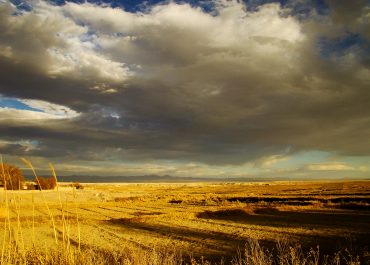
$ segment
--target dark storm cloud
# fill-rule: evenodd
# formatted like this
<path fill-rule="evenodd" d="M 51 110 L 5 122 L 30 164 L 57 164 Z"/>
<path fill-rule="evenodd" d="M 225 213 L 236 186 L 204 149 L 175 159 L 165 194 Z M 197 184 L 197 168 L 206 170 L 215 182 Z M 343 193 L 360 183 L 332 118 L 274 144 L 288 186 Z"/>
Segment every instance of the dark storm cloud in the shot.
<path fill-rule="evenodd" d="M 368 0 L 355 0 L 348 2 L 350 1 L 340 0 L 330 0 L 326 1 L 328 2 L 331 12 L 330 12 L 332 17 L 335 23 L 336 22 L 341 23 L 345 25 L 356 23 L 357 20 L 361 19 L 362 16 L 368 16 L 369 2 Z"/>
<path fill-rule="evenodd" d="M 246 11 L 243 5 L 234 1 L 216 1 L 217 15 L 208 14 L 198 8 L 172 3 L 154 7 L 146 13 L 137 14 L 91 4 L 55 6 L 37 1 L 31 11 L 14 16 L 15 8 L 8 3 L 0 4 L 0 94 L 27 99 L 36 99 L 66 106 L 80 114 L 72 118 L 24 120 L 12 117 L 0 119 L 0 136 L 8 142 L 0 146 L 2 153 L 48 157 L 80 158 L 88 160 L 123 159 L 137 161 L 164 159 L 183 161 L 199 161 L 211 164 L 238 164 L 277 154 L 284 154 L 306 150 L 322 150 L 347 155 L 370 155 L 370 114 L 369 70 L 362 55 L 363 46 L 355 44 L 327 56 L 321 51 L 320 40 L 333 29 L 337 33 L 327 38 L 336 38 L 348 30 L 341 25 L 348 23 L 352 31 L 366 38 L 369 13 L 369 8 L 360 1 L 344 15 L 342 4 L 329 2 L 332 12 L 327 16 L 312 17 L 302 22 L 289 15 L 277 4 L 263 5 L 253 11 Z M 21 139 L 38 141 L 34 148 L 9 148 L 10 144 Z M 324 20 L 330 22 L 326 26 L 320 23 Z"/>

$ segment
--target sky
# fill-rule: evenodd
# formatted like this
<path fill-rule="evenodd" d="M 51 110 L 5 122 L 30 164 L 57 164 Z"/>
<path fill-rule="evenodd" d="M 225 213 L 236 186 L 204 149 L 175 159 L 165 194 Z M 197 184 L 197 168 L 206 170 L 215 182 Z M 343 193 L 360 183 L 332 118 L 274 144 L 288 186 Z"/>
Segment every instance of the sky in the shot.
<path fill-rule="evenodd" d="M 48 162 L 53 163 L 59 175 L 137 176 L 155 174 L 187 177 L 212 177 L 225 179 L 234 177 L 316 179 L 349 178 L 370 178 L 370 2 L 366 0 L 311 0 L 252 0 L 244 1 L 228 0 L 180 1 L 138 0 L 116 1 L 44 1 L 0 0 L 0 153 L 4 161 L 24 168 L 20 158 L 25 157 L 33 163 L 40 173 L 47 172 Z"/>

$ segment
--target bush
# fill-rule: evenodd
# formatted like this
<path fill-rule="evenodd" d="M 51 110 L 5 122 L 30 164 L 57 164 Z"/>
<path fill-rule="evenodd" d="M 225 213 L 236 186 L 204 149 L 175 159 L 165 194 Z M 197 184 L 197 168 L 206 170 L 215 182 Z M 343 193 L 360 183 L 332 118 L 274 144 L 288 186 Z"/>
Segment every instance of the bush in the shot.
<path fill-rule="evenodd" d="M 39 189 L 44 190 L 50 190 L 55 188 L 57 184 L 56 178 L 54 177 L 47 178 L 41 177 L 37 177 L 36 176 L 35 181 L 39 186 Z"/>
<path fill-rule="evenodd" d="M 1 164 L 0 169 L 0 179 L 4 187 L 4 189 L 9 190 L 16 190 L 23 189 L 23 184 L 25 180 L 25 179 L 22 172 L 18 167 L 8 164 Z"/>
<path fill-rule="evenodd" d="M 77 189 L 84 189 L 84 187 L 81 183 L 77 182 L 73 182 L 75 183 L 72 183 L 72 187 L 76 188 Z"/>
<path fill-rule="evenodd" d="M 27 190 L 35 190 L 36 188 L 34 183 L 26 183 Z"/>

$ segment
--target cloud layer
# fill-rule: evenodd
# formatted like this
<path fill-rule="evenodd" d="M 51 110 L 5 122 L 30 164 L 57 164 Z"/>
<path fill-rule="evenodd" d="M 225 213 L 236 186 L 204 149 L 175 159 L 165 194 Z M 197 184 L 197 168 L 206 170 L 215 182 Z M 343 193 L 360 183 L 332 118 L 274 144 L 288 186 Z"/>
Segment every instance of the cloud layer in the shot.
<path fill-rule="evenodd" d="M 89 161 L 130 161 L 134 162 L 173 161 L 186 165 L 193 162 L 216 166 L 241 165 L 255 161 L 255 165 L 271 165 L 287 156 L 304 151 L 319 150 L 345 156 L 370 156 L 370 91 L 369 24 L 370 10 L 365 1 L 357 1 L 349 10 L 337 1 L 328 1 L 329 10 L 328 14 L 320 14 L 312 9 L 304 19 L 296 14 L 293 7 L 273 3 L 261 5 L 252 10 L 237 1 L 216 0 L 208 13 L 199 7 L 171 2 L 148 7 L 141 12 L 133 13 L 117 8 L 88 3 L 81 4 L 67 3 L 59 7 L 43 1 L 32 2 L 30 11 L 21 10 L 5 0 L 0 6 L 0 95 L 22 99 L 32 107 L 36 106 L 46 112 L 34 116 L 24 113 L 26 120 L 18 118 L 20 110 L 1 110 L 0 136 L 7 144 L 0 145 L 0 153 L 54 158 L 64 162 L 74 159 Z M 37 142 L 37 148 L 4 148 L 11 143 L 18 144 L 19 139 Z M 62 112 L 71 114 L 59 119 L 53 119 L 46 116 Z M 51 113 L 52 106 L 60 106 Z M 321 170 L 326 165 L 317 165 Z"/>

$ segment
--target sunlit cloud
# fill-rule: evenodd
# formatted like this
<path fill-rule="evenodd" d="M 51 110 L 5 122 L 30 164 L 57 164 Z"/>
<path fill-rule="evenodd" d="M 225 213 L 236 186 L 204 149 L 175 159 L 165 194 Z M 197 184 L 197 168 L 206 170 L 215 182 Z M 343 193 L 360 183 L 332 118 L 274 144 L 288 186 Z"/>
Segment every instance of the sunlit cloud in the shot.
<path fill-rule="evenodd" d="M 64 106 L 40 100 L 22 99 L 20 101 L 32 108 L 42 111 L 43 113 L 51 115 L 52 117 L 69 118 L 73 118 L 78 116 L 78 113 L 75 111 L 66 106 Z"/>
<path fill-rule="evenodd" d="M 271 167 L 271 166 L 280 162 L 289 159 L 289 157 L 282 155 L 273 155 L 271 156 L 262 158 L 256 161 L 255 164 L 256 166 L 265 167 Z"/>
<path fill-rule="evenodd" d="M 60 114 L 53 113 L 34 111 L 26 110 L 22 110 L 7 108 L 0 107 L 0 122 L 5 121 L 18 121 L 22 122 L 22 121 L 26 122 L 34 120 L 38 120 L 38 121 L 42 120 L 55 119 L 62 119 L 70 117 L 68 113 L 58 113 Z"/>
<path fill-rule="evenodd" d="M 355 168 L 344 163 L 337 162 L 333 162 L 331 163 L 327 163 L 313 164 L 306 166 L 306 169 L 310 170 L 319 171 L 334 171 L 351 170 L 355 170 Z"/>

